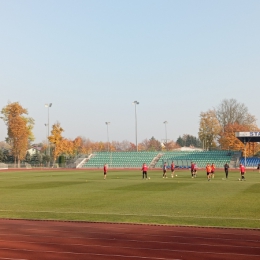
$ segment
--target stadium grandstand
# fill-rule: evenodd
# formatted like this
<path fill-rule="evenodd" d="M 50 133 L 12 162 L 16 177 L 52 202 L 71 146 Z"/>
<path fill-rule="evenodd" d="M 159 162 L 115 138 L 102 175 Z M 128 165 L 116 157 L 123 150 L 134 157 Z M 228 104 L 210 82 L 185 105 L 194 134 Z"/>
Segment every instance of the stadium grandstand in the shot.
<path fill-rule="evenodd" d="M 243 143 L 244 143 L 245 147 L 245 155 L 246 153 L 246 144 L 250 142 L 257 143 L 259 143 L 260 141 L 260 133 L 259 131 L 255 131 L 253 132 L 235 132 L 235 137 Z M 260 162 L 260 158 L 256 157 L 241 157 L 239 162 L 249 168 L 253 168 L 257 167 Z"/>
<path fill-rule="evenodd" d="M 239 164 L 239 160 L 241 156 L 241 152 L 227 151 L 220 151 L 222 150 L 214 151 L 195 150 L 187 151 L 176 151 L 160 151 L 162 152 L 154 151 L 150 152 L 146 151 L 140 152 L 97 152 L 90 155 L 81 166 L 81 168 L 101 168 L 104 164 L 108 164 L 111 168 L 140 168 L 144 162 L 148 164 L 150 168 L 161 168 L 165 161 L 169 166 L 173 160 L 174 164 L 175 162 L 176 167 L 185 169 L 190 167 L 191 162 L 195 162 L 199 168 L 204 167 L 208 163 L 214 163 L 218 167 L 222 167 L 227 161 L 231 167 L 237 167 Z"/>
<path fill-rule="evenodd" d="M 244 165 L 245 165 L 250 168 L 254 168 L 258 166 L 259 163 L 260 165 L 260 158 L 256 157 L 246 157 L 248 158 L 243 157 L 241 158 L 240 159 L 240 163 Z"/>

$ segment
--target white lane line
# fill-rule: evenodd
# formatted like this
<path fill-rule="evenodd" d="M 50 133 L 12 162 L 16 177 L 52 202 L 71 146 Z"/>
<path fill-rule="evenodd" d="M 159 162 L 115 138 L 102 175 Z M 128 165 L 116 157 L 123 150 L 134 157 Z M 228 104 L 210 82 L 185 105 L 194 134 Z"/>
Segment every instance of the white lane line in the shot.
<path fill-rule="evenodd" d="M 154 257 L 148 256 L 149 257 L 143 256 L 134 256 L 124 255 L 110 254 L 92 253 L 87 253 L 73 252 L 65 251 L 67 252 L 51 251 L 47 250 L 43 251 L 34 250 L 26 249 L 5 248 L 1 248 L 0 250 L 13 251 L 21 251 L 28 252 L 43 253 L 62 254 L 81 255 L 86 255 L 101 256 L 118 257 L 123 258 L 121 257 L 127 258 L 142 259 L 161 260 L 181 260 L 183 259 L 171 258 Z"/>
<path fill-rule="evenodd" d="M 29 213 L 41 213 L 60 214 L 76 214 L 95 215 L 104 215 L 104 216 L 108 215 L 117 216 L 121 216 L 148 217 L 162 217 L 177 218 L 181 218 L 210 219 L 221 219 L 230 220 L 247 220 L 260 221 L 260 219 L 259 218 L 237 217 L 226 217 L 224 218 L 220 216 L 221 217 L 213 216 L 204 216 L 196 215 L 198 216 L 178 215 L 164 215 L 166 214 L 158 215 L 136 214 L 131 214 L 109 213 L 94 213 L 84 212 L 78 211 L 79 212 L 54 211 L 34 211 L 28 210 L 30 211 L 18 210 L 0 210 L 0 212 L 5 212 L 24 213 L 22 212 Z"/>

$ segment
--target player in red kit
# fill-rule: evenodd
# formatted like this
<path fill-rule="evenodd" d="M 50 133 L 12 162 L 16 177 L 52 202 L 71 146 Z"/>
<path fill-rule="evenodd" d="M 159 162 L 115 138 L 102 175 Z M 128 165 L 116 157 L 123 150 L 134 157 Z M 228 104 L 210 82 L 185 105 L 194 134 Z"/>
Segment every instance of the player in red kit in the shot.
<path fill-rule="evenodd" d="M 194 167 L 195 165 L 192 161 L 191 164 L 191 173 L 192 179 L 194 176 Z"/>
<path fill-rule="evenodd" d="M 172 160 L 171 167 L 171 176 L 173 179 L 175 172 L 175 166 L 173 161 Z"/>
<path fill-rule="evenodd" d="M 146 164 L 144 162 L 142 168 L 143 175 L 143 179 L 146 178 L 147 180 L 147 174 L 148 168 Z"/>
<path fill-rule="evenodd" d="M 207 164 L 206 168 L 207 178 L 209 182 L 211 179 L 210 177 L 212 168 L 211 168 L 210 164 Z"/>
<path fill-rule="evenodd" d="M 245 175 L 244 177 L 245 171 L 245 166 L 242 164 L 240 164 L 240 170 L 241 176 L 241 180 L 245 180 Z"/>
<path fill-rule="evenodd" d="M 212 163 L 211 168 L 211 178 L 214 178 L 215 171 L 216 167 L 215 167 L 214 163 Z"/>
<path fill-rule="evenodd" d="M 194 163 L 193 177 L 194 176 L 196 179 L 197 175 L 198 167 L 196 163 Z"/>
<path fill-rule="evenodd" d="M 104 172 L 104 179 L 106 179 L 106 177 L 108 169 L 108 165 L 106 163 L 103 168 Z"/>

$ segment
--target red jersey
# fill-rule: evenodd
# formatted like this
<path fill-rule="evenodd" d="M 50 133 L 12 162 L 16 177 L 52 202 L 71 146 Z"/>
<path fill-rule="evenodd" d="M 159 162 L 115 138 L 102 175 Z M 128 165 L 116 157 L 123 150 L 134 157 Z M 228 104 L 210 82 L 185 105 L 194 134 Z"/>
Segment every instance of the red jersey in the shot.
<path fill-rule="evenodd" d="M 216 168 L 215 165 L 212 165 L 211 167 L 211 171 L 214 172 Z"/>
<path fill-rule="evenodd" d="M 191 166 L 191 170 L 194 170 L 195 163 L 194 165 L 192 162 Z"/>
<path fill-rule="evenodd" d="M 174 170 L 175 168 L 175 166 L 173 162 L 171 165 L 171 170 Z"/>
<path fill-rule="evenodd" d="M 107 168 L 108 168 L 106 164 L 103 169 L 104 169 L 104 173 L 107 173 Z"/>
<path fill-rule="evenodd" d="M 212 166 L 206 166 L 206 169 L 207 173 L 211 173 L 212 168 L 210 167 Z"/>
<path fill-rule="evenodd" d="M 244 165 L 240 165 L 240 169 L 241 173 L 244 173 L 245 171 L 245 166 Z"/>
<path fill-rule="evenodd" d="M 145 165 L 147 164 L 143 165 L 142 170 L 143 171 L 147 171 L 148 169 L 147 165 Z"/>

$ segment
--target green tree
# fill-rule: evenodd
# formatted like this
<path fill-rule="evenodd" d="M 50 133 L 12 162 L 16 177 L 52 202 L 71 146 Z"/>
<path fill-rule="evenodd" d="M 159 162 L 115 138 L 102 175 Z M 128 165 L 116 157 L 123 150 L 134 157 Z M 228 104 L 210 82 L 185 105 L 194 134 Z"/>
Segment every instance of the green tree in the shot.
<path fill-rule="evenodd" d="M 182 147 L 186 146 L 185 145 L 185 142 L 181 136 L 179 136 L 176 142 L 176 143 Z"/>
<path fill-rule="evenodd" d="M 0 162 L 4 162 L 4 154 L 2 150 L 0 150 Z"/>
<path fill-rule="evenodd" d="M 186 146 L 187 147 L 191 147 L 189 146 L 196 147 L 201 147 L 202 145 L 200 140 L 196 137 L 188 134 L 185 134 L 181 137 L 180 135 L 178 138 L 176 142 L 176 143 L 182 147 Z"/>
<path fill-rule="evenodd" d="M 31 156 L 29 152 L 27 152 L 25 158 L 25 162 L 30 163 L 31 159 Z"/>

